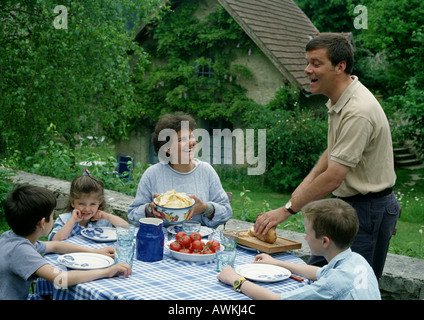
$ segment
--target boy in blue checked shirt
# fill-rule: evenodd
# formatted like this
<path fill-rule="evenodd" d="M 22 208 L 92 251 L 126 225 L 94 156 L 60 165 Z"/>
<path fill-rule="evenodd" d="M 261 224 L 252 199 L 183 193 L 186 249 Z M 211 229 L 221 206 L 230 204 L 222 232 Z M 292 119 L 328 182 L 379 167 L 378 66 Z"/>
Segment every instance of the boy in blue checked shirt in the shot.
<path fill-rule="evenodd" d="M 218 276 L 219 280 L 226 284 L 233 285 L 234 289 L 245 294 L 253 299 L 337 300 L 377 300 L 381 299 L 377 280 L 372 269 L 366 260 L 360 255 L 351 251 L 350 247 L 358 230 L 358 219 L 355 209 L 342 200 L 333 198 L 315 201 L 308 204 L 302 210 L 305 221 L 306 238 L 312 254 L 324 257 L 329 263 L 322 268 L 310 265 L 291 263 L 277 260 L 266 254 L 259 254 L 255 259 L 255 263 L 262 263 L 271 264 L 283 267 L 296 274 L 315 282 L 288 292 L 277 293 L 246 280 L 235 272 L 230 266 L 225 267 Z"/>
<path fill-rule="evenodd" d="M 113 248 L 109 247 L 98 249 L 92 249 L 64 242 L 56 241 L 43 242 L 38 239 L 47 236 L 51 230 L 53 223 L 54 208 L 56 207 L 56 199 L 52 192 L 44 188 L 28 185 L 23 185 L 14 189 L 7 197 L 4 208 L 6 220 L 13 231 L 6 231 L 0 237 L 0 300 L 20 300 L 30 298 L 29 291 L 31 284 L 38 276 L 62 287 L 71 286 L 101 278 L 122 274 L 126 277 L 131 274 L 131 267 L 120 262 L 108 268 L 88 271 L 74 270 L 66 272 L 56 269 L 47 262 L 41 255 L 45 253 L 58 253 L 83 252 L 100 253 L 113 257 Z"/>

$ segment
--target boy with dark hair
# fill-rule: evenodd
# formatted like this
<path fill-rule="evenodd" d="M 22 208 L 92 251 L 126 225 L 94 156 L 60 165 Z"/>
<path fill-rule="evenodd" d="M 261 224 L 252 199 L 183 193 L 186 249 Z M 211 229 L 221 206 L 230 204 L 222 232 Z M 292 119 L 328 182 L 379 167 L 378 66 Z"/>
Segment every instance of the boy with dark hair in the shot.
<path fill-rule="evenodd" d="M 235 290 L 242 292 L 253 299 L 330 300 L 377 300 L 381 299 L 377 280 L 372 269 L 365 259 L 360 255 L 351 251 L 350 247 L 358 230 L 358 220 L 356 212 L 350 205 L 339 199 L 325 199 L 312 202 L 305 206 L 302 210 L 305 220 L 306 239 L 312 253 L 323 257 L 327 260 L 328 264 L 322 268 L 310 265 L 291 263 L 278 260 L 266 254 L 257 255 L 254 263 L 260 263 L 271 264 L 283 267 L 296 274 L 315 282 L 289 292 L 277 293 L 248 281 L 239 275 L 229 266 L 225 267 L 217 277 L 220 281 L 233 286 Z"/>
<path fill-rule="evenodd" d="M 55 269 L 40 255 L 44 253 L 56 253 L 85 252 L 98 253 L 113 256 L 113 248 L 109 247 L 98 249 L 92 249 L 64 242 L 56 241 L 45 242 L 39 241 L 39 238 L 47 236 L 51 230 L 53 222 L 54 209 L 56 205 L 56 199 L 52 192 L 44 188 L 28 185 L 23 185 L 15 188 L 7 197 L 4 207 L 6 220 L 13 231 L 5 231 L 0 237 L 0 300 L 28 299 L 29 295 L 29 289 L 32 283 L 37 277 L 41 277 L 61 287 L 65 287 L 105 277 L 112 277 L 119 274 L 130 275 L 131 271 L 130 266 L 120 263 L 104 269 L 86 271 L 74 270 L 68 272 Z"/>

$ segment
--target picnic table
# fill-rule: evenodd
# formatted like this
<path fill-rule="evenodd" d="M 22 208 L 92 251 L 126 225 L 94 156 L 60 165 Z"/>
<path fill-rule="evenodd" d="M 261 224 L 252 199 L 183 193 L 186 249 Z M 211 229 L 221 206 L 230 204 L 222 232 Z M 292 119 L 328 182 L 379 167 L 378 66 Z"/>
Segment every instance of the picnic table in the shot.
<path fill-rule="evenodd" d="M 100 279 L 63 289 L 41 278 L 36 282 L 35 293 L 41 295 L 49 295 L 54 300 L 246 300 L 250 298 L 243 294 L 236 292 L 229 286 L 218 281 L 215 261 L 205 263 L 181 261 L 173 258 L 168 248 L 165 246 L 163 259 L 156 262 L 145 262 L 138 260 L 134 257 L 131 276 L 126 278 L 122 276 Z M 306 281 L 300 282 L 290 278 L 281 281 L 268 283 L 262 282 L 257 283 L 276 292 L 290 291 L 305 285 Z M 108 246 L 113 246 L 113 242 L 97 242 L 78 235 L 64 241 L 88 247 L 97 248 Z M 252 263 L 257 252 L 238 247 L 234 266 Z M 271 255 L 277 259 L 298 263 L 305 263 L 300 258 L 290 252 L 282 252 Z M 66 268 L 57 262 L 58 254 L 46 254 L 45 258 L 50 264 L 59 269 L 66 270 Z M 169 237 L 165 233 L 165 243 Z"/>

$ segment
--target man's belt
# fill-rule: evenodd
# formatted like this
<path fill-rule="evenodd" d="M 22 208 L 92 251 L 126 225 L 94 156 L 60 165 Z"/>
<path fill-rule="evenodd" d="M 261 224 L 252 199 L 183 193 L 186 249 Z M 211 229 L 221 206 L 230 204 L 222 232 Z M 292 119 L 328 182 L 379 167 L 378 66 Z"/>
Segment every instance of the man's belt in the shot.
<path fill-rule="evenodd" d="M 388 188 L 384 190 L 379 192 L 372 192 L 365 194 L 360 194 L 360 193 L 356 195 L 347 197 L 336 197 L 338 198 L 348 202 L 353 201 L 359 201 L 363 200 L 379 198 L 391 194 L 393 190 L 392 188 Z"/>

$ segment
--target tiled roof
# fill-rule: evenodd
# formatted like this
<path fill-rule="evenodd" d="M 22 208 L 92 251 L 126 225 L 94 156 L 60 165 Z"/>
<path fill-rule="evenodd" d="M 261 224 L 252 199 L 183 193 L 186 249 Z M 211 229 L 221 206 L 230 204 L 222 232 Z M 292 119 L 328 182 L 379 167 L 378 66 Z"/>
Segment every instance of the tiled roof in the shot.
<path fill-rule="evenodd" d="M 298 88 L 310 91 L 308 78 L 304 72 L 306 66 L 305 59 L 305 46 L 310 39 L 310 35 L 315 35 L 319 32 L 302 10 L 291 0 L 217 0 L 236 21 L 290 83 Z"/>

